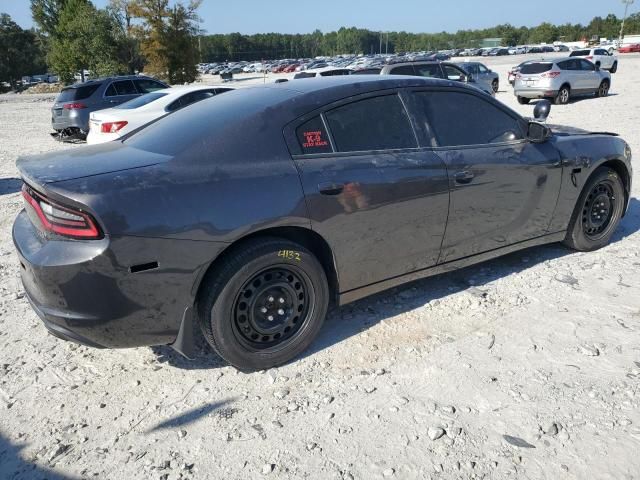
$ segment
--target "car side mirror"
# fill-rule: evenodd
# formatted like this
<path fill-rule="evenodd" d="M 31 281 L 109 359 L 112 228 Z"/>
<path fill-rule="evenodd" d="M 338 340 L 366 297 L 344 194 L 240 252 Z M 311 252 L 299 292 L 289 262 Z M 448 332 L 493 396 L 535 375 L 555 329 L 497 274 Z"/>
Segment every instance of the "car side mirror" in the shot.
<path fill-rule="evenodd" d="M 550 128 L 543 124 L 536 121 L 532 121 L 528 123 L 527 139 L 533 143 L 544 143 L 551 136 L 551 132 Z"/>
<path fill-rule="evenodd" d="M 539 101 L 538 101 L 534 109 L 534 118 L 537 122 L 544 123 L 548 117 L 550 113 L 551 109 L 551 104 L 549 100 L 544 99 Z"/>

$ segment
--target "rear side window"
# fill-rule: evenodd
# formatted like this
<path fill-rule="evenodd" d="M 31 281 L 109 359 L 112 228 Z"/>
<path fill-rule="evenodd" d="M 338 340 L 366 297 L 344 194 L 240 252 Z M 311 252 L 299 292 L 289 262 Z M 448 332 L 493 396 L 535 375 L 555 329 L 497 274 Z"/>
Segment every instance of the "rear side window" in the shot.
<path fill-rule="evenodd" d="M 402 66 L 396 67 L 390 70 L 390 74 L 393 75 L 409 75 L 413 76 L 416 74 L 412 65 L 404 65 L 406 66 Z"/>
<path fill-rule="evenodd" d="M 327 133 L 321 118 L 317 116 L 301 125 L 296 130 L 296 135 L 303 154 L 326 153 L 331 153 L 332 150 Z"/>
<path fill-rule="evenodd" d="M 371 74 L 376 75 L 380 74 L 381 70 L 381 68 L 367 68 L 369 69 L 356 70 L 351 73 L 353 75 L 367 75 Z"/>
<path fill-rule="evenodd" d="M 159 82 L 153 80 L 145 79 L 134 80 L 140 93 L 147 93 L 163 89 L 167 87 Z"/>
<path fill-rule="evenodd" d="M 138 92 L 135 86 L 131 80 L 125 80 L 123 81 L 117 81 L 112 83 L 107 90 L 106 94 L 107 96 L 120 95 L 137 95 Z M 115 94 L 113 93 L 115 90 Z"/>
<path fill-rule="evenodd" d="M 523 136 L 518 121 L 496 106 L 474 95 L 460 92 L 415 92 L 415 96 L 417 108 L 425 115 L 430 127 L 440 146 L 447 147 L 493 144 L 521 140 Z"/>
<path fill-rule="evenodd" d="M 589 56 L 590 54 L 590 50 L 578 50 L 571 52 L 570 56 L 572 57 L 581 56 Z"/>
<path fill-rule="evenodd" d="M 594 51 L 595 55 L 603 55 L 608 56 L 608 52 L 604 50 L 600 49 Z"/>
<path fill-rule="evenodd" d="M 520 70 L 521 74 L 538 74 L 546 72 L 551 70 L 553 63 L 544 63 L 536 62 L 534 63 L 528 63 L 522 66 Z"/>
<path fill-rule="evenodd" d="M 90 85 L 85 86 L 68 88 L 62 90 L 58 96 L 56 102 L 64 102 L 87 99 L 89 97 L 100 87 L 100 83 L 96 84 Z"/>
<path fill-rule="evenodd" d="M 428 64 L 424 65 L 415 65 L 416 75 L 424 77 L 433 78 L 440 78 L 441 76 L 440 66 L 437 64 Z"/>
<path fill-rule="evenodd" d="M 417 146 L 415 137 L 406 112 L 400 98 L 396 95 L 386 95 L 362 100 L 339 107 L 326 113 L 326 117 L 337 151 L 344 152 L 412 148 Z"/>

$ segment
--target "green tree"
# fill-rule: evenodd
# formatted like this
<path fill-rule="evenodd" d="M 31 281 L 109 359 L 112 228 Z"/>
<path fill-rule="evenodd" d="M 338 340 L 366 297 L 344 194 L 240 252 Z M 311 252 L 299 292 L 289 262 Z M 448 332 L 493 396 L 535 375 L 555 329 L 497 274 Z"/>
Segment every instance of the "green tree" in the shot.
<path fill-rule="evenodd" d="M 80 72 L 84 81 L 84 70 L 89 70 L 92 75 L 99 76 L 123 73 L 125 68 L 120 62 L 117 55 L 118 47 L 114 30 L 115 26 L 112 18 L 107 11 L 96 9 L 93 4 L 84 0 L 68 0 L 60 13 L 55 31 L 51 40 L 48 60 L 52 68 L 65 83 L 73 82 L 75 72 Z"/>
<path fill-rule="evenodd" d="M 40 50 L 37 37 L 32 30 L 24 30 L 16 23 L 11 18 L 8 14 L 2 13 L 0 16 L 0 81 L 10 83 L 11 87 L 15 89 L 18 81 L 22 76 L 31 75 L 38 73 L 43 73 L 46 67 L 44 63 L 44 59 Z"/>

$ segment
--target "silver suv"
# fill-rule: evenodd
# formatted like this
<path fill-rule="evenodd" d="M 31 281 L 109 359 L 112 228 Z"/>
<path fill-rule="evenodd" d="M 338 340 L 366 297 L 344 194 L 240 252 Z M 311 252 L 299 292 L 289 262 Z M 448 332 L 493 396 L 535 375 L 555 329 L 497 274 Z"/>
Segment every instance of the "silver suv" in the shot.
<path fill-rule="evenodd" d="M 89 120 L 91 112 L 113 107 L 144 94 L 161 89 L 168 88 L 167 84 L 145 76 L 119 76 L 92 80 L 63 88 L 57 97 L 51 111 L 51 118 L 52 128 L 56 131 L 51 135 L 58 140 L 66 140 L 85 139 L 89 129 Z"/>
<path fill-rule="evenodd" d="M 521 66 L 520 70 L 516 77 L 514 88 L 514 92 L 520 104 L 527 104 L 531 99 L 546 98 L 553 99 L 556 104 L 567 104 L 571 97 L 590 94 L 594 94 L 598 97 L 603 97 L 608 94 L 611 84 L 611 76 L 609 72 L 601 70 L 588 60 L 581 58 L 563 58 L 554 60 L 529 62 Z"/>

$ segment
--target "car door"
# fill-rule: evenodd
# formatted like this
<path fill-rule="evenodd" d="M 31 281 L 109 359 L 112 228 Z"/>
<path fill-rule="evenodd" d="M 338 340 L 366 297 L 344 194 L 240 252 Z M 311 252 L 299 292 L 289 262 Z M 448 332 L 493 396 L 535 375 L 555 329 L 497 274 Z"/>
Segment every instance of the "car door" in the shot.
<path fill-rule="evenodd" d="M 599 87 L 601 80 L 600 74 L 598 72 L 594 64 L 584 59 L 579 59 L 580 69 L 579 71 L 581 79 L 580 80 L 580 87 L 581 93 L 593 92 Z"/>
<path fill-rule="evenodd" d="M 437 264 L 447 218 L 449 197 L 447 173 L 443 160 L 429 149 L 419 148 L 414 132 L 399 93 L 387 93 L 348 99 L 304 118 L 288 129 L 288 141 L 301 178 L 312 229 L 328 241 L 334 254 L 342 292 L 350 290 Z"/>
<path fill-rule="evenodd" d="M 409 104 L 416 118 L 422 118 L 420 134 L 433 142 L 434 152 L 443 159 L 449 174 L 450 202 L 448 223 L 442 247 L 440 264 L 513 244 L 544 235 L 551 221 L 559 193 L 562 171 L 558 152 L 550 143 L 534 144 L 525 139 L 523 130 L 526 123 L 516 114 L 489 97 L 468 90 L 413 90 Z"/>

